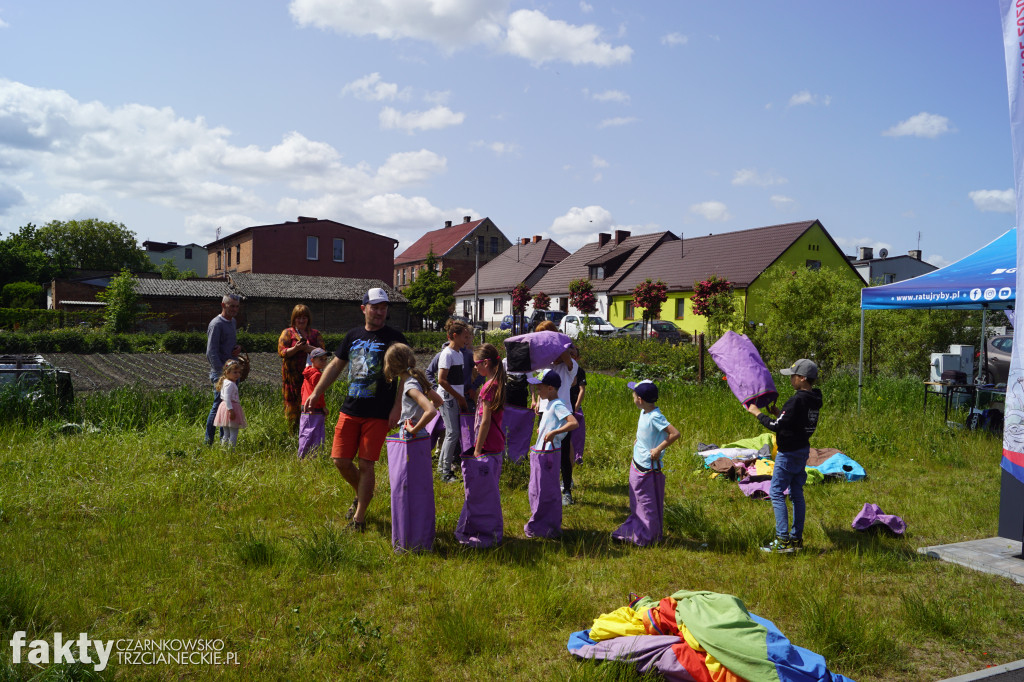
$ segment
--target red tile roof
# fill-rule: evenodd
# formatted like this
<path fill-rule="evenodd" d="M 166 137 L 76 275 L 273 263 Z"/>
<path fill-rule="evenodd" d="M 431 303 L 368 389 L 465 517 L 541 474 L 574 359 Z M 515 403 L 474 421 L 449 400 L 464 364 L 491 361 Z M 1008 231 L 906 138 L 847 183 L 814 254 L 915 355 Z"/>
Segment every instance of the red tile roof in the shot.
<path fill-rule="evenodd" d="M 479 293 L 509 293 L 516 284 L 525 281 L 531 285 L 530 278 L 542 267 L 544 272 L 569 256 L 569 252 L 552 240 L 546 239 L 536 242 L 512 246 L 484 265 L 479 268 Z M 476 288 L 475 278 L 471 277 L 456 293 L 456 295 L 473 295 Z"/>
<path fill-rule="evenodd" d="M 394 265 L 425 260 L 432 248 L 434 256 L 441 257 L 463 241 L 474 229 L 488 218 L 484 218 L 479 220 L 461 223 L 435 230 L 426 233 L 412 245 L 394 258 Z"/>
<path fill-rule="evenodd" d="M 661 245 L 643 261 L 642 266 L 618 281 L 611 291 L 613 295 L 629 293 L 645 279 L 662 280 L 670 291 L 691 291 L 694 282 L 714 273 L 740 287 L 746 287 L 771 265 L 801 236 L 814 225 L 818 224 L 841 257 L 842 252 L 817 220 L 807 221 L 755 228 L 720 234 L 689 238 Z"/>
<path fill-rule="evenodd" d="M 628 254 L 624 262 L 603 280 L 592 280 L 593 291 L 604 292 L 616 286 L 619 280 L 628 274 L 643 258 L 660 244 L 666 241 L 678 243 L 678 238 L 669 231 L 627 237 L 618 245 L 613 239 L 602 246 L 597 241 L 587 244 L 552 268 L 532 289 L 534 293 L 544 292 L 549 295 L 559 295 L 568 294 L 568 285 L 572 280 L 589 277 L 589 264 L 605 262 L 607 256 L 614 254 L 616 256 Z"/>

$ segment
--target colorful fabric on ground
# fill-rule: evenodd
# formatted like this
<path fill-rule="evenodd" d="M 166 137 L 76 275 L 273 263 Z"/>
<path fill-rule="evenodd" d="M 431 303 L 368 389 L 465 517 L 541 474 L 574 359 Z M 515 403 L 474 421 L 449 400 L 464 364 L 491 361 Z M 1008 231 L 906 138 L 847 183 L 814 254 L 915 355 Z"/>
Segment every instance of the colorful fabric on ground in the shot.
<path fill-rule="evenodd" d="M 864 479 L 866 475 L 864 468 L 858 463 L 846 455 L 838 452 L 830 457 L 821 464 L 813 467 L 825 475 L 840 474 L 844 476 L 847 481 L 856 481 Z"/>
<path fill-rule="evenodd" d="M 644 619 L 638 616 L 633 608 L 626 606 L 607 614 L 603 614 L 594 620 L 590 630 L 590 638 L 596 641 L 600 641 L 622 636 L 631 636 L 647 634 Z"/>
<path fill-rule="evenodd" d="M 856 516 L 851 524 L 854 529 L 862 531 L 876 525 L 886 528 L 895 534 L 902 535 L 906 529 L 906 525 L 904 521 L 901 517 L 895 515 L 885 514 L 877 504 L 871 503 L 865 503 L 862 509 Z"/>
<path fill-rule="evenodd" d="M 586 659 L 611 660 L 634 663 L 640 672 L 659 672 L 668 679 L 707 682 L 851 682 L 847 677 L 828 670 L 823 657 L 793 644 L 769 621 L 748 612 L 743 602 L 734 596 L 704 591 L 678 591 L 668 598 L 657 600 L 646 597 L 633 603 L 632 610 L 643 618 L 648 634 L 622 636 L 599 640 L 590 637 L 590 631 L 573 632 L 566 647 L 575 656 Z M 677 627 L 672 635 L 662 633 L 672 630 L 665 610 L 673 608 Z"/>
<path fill-rule="evenodd" d="M 766 444 L 771 444 L 771 455 L 777 454 L 777 446 L 775 442 L 774 433 L 770 432 L 766 432 L 754 437 L 743 439 L 720 446 L 722 448 L 748 448 L 758 450 Z"/>
<path fill-rule="evenodd" d="M 698 453 L 704 460 L 706 466 L 710 467 L 711 463 L 720 458 L 727 458 L 736 461 L 746 461 L 754 459 L 757 457 L 759 450 L 750 448 L 716 448 Z"/>

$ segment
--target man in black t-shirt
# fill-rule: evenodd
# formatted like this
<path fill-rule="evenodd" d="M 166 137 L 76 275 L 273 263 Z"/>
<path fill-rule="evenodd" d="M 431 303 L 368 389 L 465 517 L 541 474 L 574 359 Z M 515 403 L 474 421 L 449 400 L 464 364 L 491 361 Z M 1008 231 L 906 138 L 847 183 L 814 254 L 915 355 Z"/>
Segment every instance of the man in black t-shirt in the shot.
<path fill-rule="evenodd" d="M 349 528 L 362 532 L 365 528 L 365 516 L 375 488 L 375 466 L 389 430 L 398 425 L 401 405 L 400 396 L 394 384 L 389 384 L 384 378 L 384 359 L 387 348 L 395 343 L 407 343 L 402 333 L 385 325 L 389 303 L 388 293 L 383 288 L 372 288 L 364 295 L 361 307 L 366 323 L 349 331 L 334 353 L 335 357 L 325 369 L 314 391 L 306 400 L 306 408 L 310 407 L 348 367 L 349 386 L 336 426 L 331 456 L 340 473 L 356 492 L 356 499 L 348 510 Z M 360 461 L 357 468 L 354 463 L 357 453 Z"/>

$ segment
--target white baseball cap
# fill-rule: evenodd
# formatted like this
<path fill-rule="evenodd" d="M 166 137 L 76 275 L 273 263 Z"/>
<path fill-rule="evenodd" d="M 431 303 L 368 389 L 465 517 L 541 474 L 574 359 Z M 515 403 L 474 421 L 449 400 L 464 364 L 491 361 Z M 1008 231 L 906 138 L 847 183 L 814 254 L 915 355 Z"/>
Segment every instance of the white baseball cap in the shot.
<path fill-rule="evenodd" d="M 363 305 L 371 305 L 383 302 L 390 302 L 387 292 L 382 288 L 372 288 L 363 296 Z"/>

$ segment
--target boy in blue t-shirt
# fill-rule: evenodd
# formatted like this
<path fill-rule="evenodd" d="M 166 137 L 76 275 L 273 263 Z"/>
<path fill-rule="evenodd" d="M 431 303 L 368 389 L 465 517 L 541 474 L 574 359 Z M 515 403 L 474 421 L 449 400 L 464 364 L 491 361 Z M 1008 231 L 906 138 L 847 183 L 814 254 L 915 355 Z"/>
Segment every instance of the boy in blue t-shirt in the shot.
<path fill-rule="evenodd" d="M 656 404 L 659 396 L 657 385 L 648 380 L 626 384 L 633 392 L 634 404 L 642 410 L 638 422 L 630 473 L 630 515 L 622 525 L 612 533 L 612 539 L 632 542 L 639 546 L 645 546 L 659 541 L 662 536 L 665 480 L 662 471 L 662 456 L 665 449 L 680 437 L 680 432 L 669 423 Z"/>
<path fill-rule="evenodd" d="M 557 395 L 562 383 L 561 377 L 554 369 L 543 370 L 538 376 L 528 376 L 528 382 L 537 386 L 537 395 L 548 402 L 540 420 L 537 443 L 530 451 L 530 479 L 528 491 L 532 516 L 524 526 L 524 534 L 528 537 L 556 538 L 561 534 L 562 507 L 559 480 L 562 441 L 567 433 L 577 428 L 578 423 L 569 407 Z"/>

